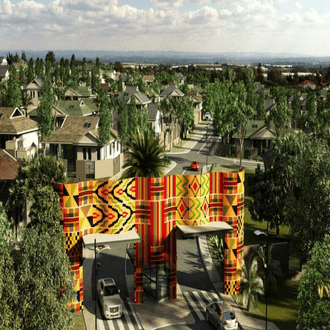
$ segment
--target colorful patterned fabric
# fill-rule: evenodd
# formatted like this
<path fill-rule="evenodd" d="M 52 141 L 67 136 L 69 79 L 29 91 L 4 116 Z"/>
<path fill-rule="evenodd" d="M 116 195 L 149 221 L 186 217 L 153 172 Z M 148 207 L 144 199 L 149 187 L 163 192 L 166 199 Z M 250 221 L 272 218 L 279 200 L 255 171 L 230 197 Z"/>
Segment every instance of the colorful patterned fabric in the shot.
<path fill-rule="evenodd" d="M 131 230 L 136 230 L 142 241 L 135 244 L 134 277 L 135 303 L 143 303 L 143 266 L 148 265 L 166 264 L 169 276 L 169 299 L 176 299 L 176 225 L 197 226 L 216 221 L 224 221 L 231 225 L 235 231 L 224 234 L 224 294 L 235 294 L 239 292 L 239 285 L 241 278 L 241 264 L 243 260 L 244 242 L 244 171 L 236 173 L 213 172 L 200 175 L 174 175 L 157 178 L 134 178 L 116 181 L 106 180 L 92 180 L 78 183 L 64 184 L 54 183 L 54 189 L 59 193 L 62 211 L 62 222 L 65 234 L 67 251 L 72 267 L 76 284 L 77 302 L 72 305 L 72 310 L 80 310 L 83 298 L 82 263 L 82 237 L 89 234 L 100 233 L 114 235 L 119 235 Z"/>

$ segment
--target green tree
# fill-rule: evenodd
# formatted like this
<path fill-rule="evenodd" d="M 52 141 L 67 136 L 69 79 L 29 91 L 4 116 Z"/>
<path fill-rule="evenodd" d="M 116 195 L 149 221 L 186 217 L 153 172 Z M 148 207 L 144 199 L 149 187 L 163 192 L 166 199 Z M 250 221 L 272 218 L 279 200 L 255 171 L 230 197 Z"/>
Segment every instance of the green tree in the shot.
<path fill-rule="evenodd" d="M 74 299 L 74 292 L 73 283 L 69 261 L 65 249 L 65 238 L 63 234 L 63 229 L 59 221 L 62 215 L 58 196 L 51 187 L 47 186 L 44 187 L 40 186 L 34 192 L 34 202 L 31 207 L 30 214 L 31 222 L 28 228 L 22 230 L 22 234 L 20 242 L 18 243 L 20 248 L 16 262 L 16 283 L 18 283 L 19 299 L 19 304 L 16 311 L 22 322 L 22 329 L 30 330 L 37 329 L 69 329 L 73 324 L 72 314 L 66 305 Z"/>
<path fill-rule="evenodd" d="M 126 143 L 127 151 L 126 153 L 127 157 L 127 163 L 122 167 L 127 169 L 122 174 L 122 179 L 133 177 L 159 177 L 164 175 L 164 169 L 169 162 L 169 161 L 165 156 L 165 149 L 160 143 L 159 137 L 155 137 L 153 131 L 149 130 L 144 131 L 140 131 L 136 134 L 133 134 L 131 140 Z"/>
<path fill-rule="evenodd" d="M 27 75 L 28 83 L 29 83 L 33 80 L 34 76 L 34 65 L 33 60 L 31 57 L 28 63 Z"/>
<path fill-rule="evenodd" d="M 10 223 L 8 220 L 6 212 L 1 201 L 0 202 L 0 250 L 3 248 L 8 241 L 10 232 Z"/>
<path fill-rule="evenodd" d="M 282 88 L 274 88 L 275 98 L 275 106 L 272 108 L 270 113 L 266 120 L 267 125 L 270 126 L 270 122 L 272 121 L 274 123 L 276 136 L 280 136 L 282 133 L 286 125 L 288 125 L 291 123 L 292 115 L 292 110 L 288 107 L 286 97 L 286 91 L 284 87 L 280 87 Z"/>
<path fill-rule="evenodd" d="M 262 279 L 258 274 L 258 258 L 254 256 L 253 260 L 251 257 L 246 264 L 243 260 L 242 273 L 242 279 L 240 287 L 240 296 L 242 300 L 243 305 L 246 306 L 248 311 L 250 311 L 252 307 L 257 307 L 258 297 L 264 294 L 264 287 Z"/>
<path fill-rule="evenodd" d="M 23 84 L 25 84 L 24 80 L 25 76 L 25 73 L 23 67 L 21 66 L 19 70 L 20 85 L 23 86 Z"/>
<path fill-rule="evenodd" d="M 276 236 L 278 236 L 280 231 L 280 226 L 289 224 L 289 220 L 287 216 L 287 202 L 293 187 L 294 166 L 298 161 L 300 152 L 302 148 L 303 142 L 296 134 L 285 134 L 275 139 L 272 144 L 272 162 L 270 168 L 267 168 L 264 172 L 260 170 L 260 166 L 256 170 L 255 175 L 248 178 L 249 193 L 253 199 L 249 204 L 249 210 L 251 214 L 251 218 L 255 221 L 259 222 L 266 221 L 269 223 L 271 229 L 276 228 Z"/>
<path fill-rule="evenodd" d="M 330 223 L 330 152 L 327 146 L 321 140 L 306 139 L 297 162 L 294 167 L 293 188 L 288 200 L 287 215 L 290 222 L 293 233 L 303 260 L 306 260 L 309 256 L 315 243 L 322 240 L 327 233 L 329 233 Z"/>
<path fill-rule="evenodd" d="M 118 124 L 118 134 L 121 141 L 127 141 L 129 137 L 130 136 L 128 127 L 129 127 L 128 123 L 129 119 L 128 118 L 127 107 L 126 103 L 124 99 L 120 99 L 122 100 L 118 100 L 117 106 L 118 108 L 119 117 Z"/>
<path fill-rule="evenodd" d="M 326 330 L 330 328 L 330 296 L 324 296 L 320 297 L 318 288 L 321 287 L 326 283 L 330 281 L 330 236 L 326 235 L 322 241 L 317 241 L 314 246 L 311 255 L 311 259 L 305 268 L 306 272 L 301 279 L 298 291 L 299 308 L 297 324 L 297 330 L 311 329 L 312 330 Z"/>
<path fill-rule="evenodd" d="M 134 135 L 137 131 L 139 126 L 139 114 L 136 104 L 135 96 L 133 95 L 129 103 L 128 110 L 129 115 L 128 126 L 128 130 L 130 133 L 131 134 L 133 133 Z"/>
<path fill-rule="evenodd" d="M 243 82 L 237 82 L 234 86 L 233 94 L 234 98 L 232 112 L 232 117 L 236 132 L 238 137 L 240 150 L 240 169 L 242 166 L 242 160 L 244 152 L 243 148 L 244 144 L 244 140 L 246 135 L 247 129 L 247 125 L 248 121 L 253 119 L 254 115 L 254 111 L 252 107 L 246 103 L 246 90 Z"/>
<path fill-rule="evenodd" d="M 51 63 L 55 63 L 56 62 L 55 55 L 53 51 L 49 51 L 46 55 L 45 60 L 46 63 L 47 61 L 47 60 L 51 62 Z"/>
<path fill-rule="evenodd" d="M 292 111 L 295 128 L 296 129 L 298 124 L 300 120 L 301 112 L 301 102 L 299 96 L 299 91 L 296 89 L 294 93 L 294 99 L 292 103 Z"/>
<path fill-rule="evenodd" d="M 55 127 L 53 117 L 53 111 L 54 95 L 52 89 L 51 82 L 49 77 L 45 76 L 41 90 L 41 100 L 39 106 L 37 107 L 38 119 L 38 123 L 41 140 L 42 141 L 50 136 Z"/>
<path fill-rule="evenodd" d="M 52 181 L 59 182 L 66 182 L 66 177 L 65 175 L 66 169 L 63 163 L 54 157 L 41 155 L 32 159 L 24 158 L 21 163 L 13 185 L 10 189 L 10 205 L 18 205 L 27 200 L 31 202 L 34 200 L 34 193 L 38 187 L 52 186 Z"/>
<path fill-rule="evenodd" d="M 6 240 L 2 241 L 0 249 L 0 316 L 0 329 L 22 330 L 22 319 L 18 316 L 17 311 L 20 308 L 18 303 L 20 297 L 18 291 L 18 286 L 15 280 L 16 275 L 14 258 L 17 252 L 14 245 L 10 241 Z M 7 231 L 6 236 L 10 235 L 8 225 L 6 225 Z M 1 214 L 1 210 L 0 213 L 0 220 L 2 223 Z"/>
<path fill-rule="evenodd" d="M 256 104 L 256 108 L 258 120 L 264 120 L 266 119 L 265 102 L 266 97 L 265 92 L 265 90 L 263 86 L 260 88 L 260 92 L 258 96 L 257 95 Z"/>
<path fill-rule="evenodd" d="M 5 86 L 2 90 L 1 93 L 2 103 L 4 107 L 20 107 L 22 103 L 21 96 L 21 90 L 19 84 L 16 79 L 17 72 L 13 65 L 8 68 L 10 73 L 8 81 L 5 82 Z"/>
<path fill-rule="evenodd" d="M 99 127 L 98 127 L 100 142 L 104 145 L 108 144 L 110 140 L 110 134 L 112 123 L 112 119 L 110 111 L 110 103 L 109 99 L 106 94 L 106 93 L 102 92 L 101 95 L 99 113 Z"/>
<path fill-rule="evenodd" d="M 22 51 L 21 56 L 21 60 L 24 60 L 22 61 L 27 62 L 27 60 L 26 56 L 25 51 Z"/>
<path fill-rule="evenodd" d="M 182 97 L 184 98 L 171 98 L 177 123 L 180 125 L 181 130 L 180 134 L 182 138 L 186 138 L 187 134 L 188 131 L 193 129 L 195 125 L 194 124 L 194 113 L 193 100 L 187 97 Z"/>

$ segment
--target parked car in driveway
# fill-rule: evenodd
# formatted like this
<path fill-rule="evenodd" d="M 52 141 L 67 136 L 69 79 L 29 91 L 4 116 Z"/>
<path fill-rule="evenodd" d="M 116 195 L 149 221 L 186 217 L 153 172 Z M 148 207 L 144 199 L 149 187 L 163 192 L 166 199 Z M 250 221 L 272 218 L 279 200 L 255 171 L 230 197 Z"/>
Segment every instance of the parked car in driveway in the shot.
<path fill-rule="evenodd" d="M 98 296 L 100 304 L 102 308 L 102 312 L 103 316 L 107 319 L 119 318 L 122 316 L 123 306 L 123 302 L 119 294 L 120 293 L 113 278 L 105 278 L 98 280 L 97 287 Z"/>
<path fill-rule="evenodd" d="M 195 161 L 192 161 L 190 166 L 190 170 L 197 170 L 198 172 L 199 168 L 199 162 Z"/>
<path fill-rule="evenodd" d="M 211 117 L 210 112 L 206 112 L 205 115 L 205 120 L 211 120 Z"/>
<path fill-rule="evenodd" d="M 211 323 L 215 326 L 217 330 L 234 330 L 238 329 L 238 322 L 236 318 L 235 313 L 230 304 L 226 304 L 222 301 L 218 301 L 210 304 L 206 307 L 205 315 L 207 321 Z"/>

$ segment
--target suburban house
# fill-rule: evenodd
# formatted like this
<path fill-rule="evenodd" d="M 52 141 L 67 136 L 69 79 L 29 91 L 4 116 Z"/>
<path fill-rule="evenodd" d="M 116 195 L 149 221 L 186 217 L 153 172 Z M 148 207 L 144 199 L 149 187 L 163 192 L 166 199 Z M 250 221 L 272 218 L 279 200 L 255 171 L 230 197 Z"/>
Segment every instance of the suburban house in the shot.
<path fill-rule="evenodd" d="M 146 76 L 142 76 L 144 77 L 142 78 L 144 82 L 145 82 L 149 85 L 153 83 L 155 80 L 155 79 L 154 75 L 144 75 Z"/>
<path fill-rule="evenodd" d="M 252 120 L 248 121 L 246 134 L 245 136 L 243 148 L 244 156 L 247 158 L 256 159 L 260 156 L 262 156 L 265 152 L 269 150 L 273 139 L 276 137 L 274 128 L 268 128 L 264 121 L 260 120 Z M 239 145 L 239 141 L 237 133 L 234 133 L 232 137 L 233 142 L 236 150 L 237 157 L 239 157 L 240 151 Z"/>
<path fill-rule="evenodd" d="M 145 107 L 146 109 L 151 102 L 151 101 L 146 95 L 140 92 L 138 86 L 126 86 L 125 90 L 117 96 L 117 99 L 125 99 L 126 103 L 130 105 L 132 97 L 134 94 L 135 98 L 136 106 L 139 108 Z"/>
<path fill-rule="evenodd" d="M 38 105 L 40 102 L 40 98 L 41 96 L 40 91 L 43 85 L 43 81 L 42 81 L 41 77 L 35 77 L 25 88 L 25 92 L 29 95 L 31 96 L 32 100 L 31 100 L 34 105 Z"/>
<path fill-rule="evenodd" d="M 18 170 L 21 162 L 15 158 L 4 149 L 0 149 L 0 169 L 1 167 L 0 176 L 0 200 L 3 205 L 7 209 L 9 202 L 9 198 L 10 194 L 9 190 L 13 183 L 18 173 Z M 8 218 L 12 225 L 12 231 L 15 238 L 17 239 L 19 230 L 27 225 L 29 221 L 29 217 L 28 216 L 30 207 L 30 203 L 25 202 L 15 207 L 8 212 L 7 211 Z"/>
<path fill-rule="evenodd" d="M 97 113 L 97 105 L 93 101 L 95 100 L 91 98 L 85 98 L 87 99 L 73 100 L 57 100 L 53 106 L 53 117 L 55 121 L 55 127 L 60 127 L 64 120 L 67 115 L 74 116 L 90 116 Z M 38 122 L 38 117 L 37 108 L 28 113 L 28 117 Z"/>
<path fill-rule="evenodd" d="M 43 141 L 47 147 L 47 153 L 62 159 L 67 163 L 67 174 L 76 182 L 91 179 L 98 179 L 107 177 L 111 177 L 119 172 L 123 164 L 124 159 L 121 146 L 118 140 L 117 130 L 111 129 L 111 140 L 107 145 L 103 146 L 99 139 L 98 127 L 99 117 L 95 115 L 93 116 L 66 116 L 61 126 L 55 130 L 51 136 Z"/>
<path fill-rule="evenodd" d="M 194 112 L 194 124 L 197 125 L 202 119 L 202 104 L 203 100 L 202 96 L 197 93 L 189 93 L 189 98 L 193 100 Z"/>
<path fill-rule="evenodd" d="M 301 82 L 300 81 L 299 86 L 305 89 L 309 88 L 310 89 L 315 90 L 316 88 L 316 83 L 313 81 L 309 80 L 305 80 Z"/>
<path fill-rule="evenodd" d="M 17 159 L 28 158 L 33 158 L 38 152 L 38 124 L 34 121 L 26 117 L 22 109 L 11 107 L 0 107 L 0 148 L 4 149 L 12 156 Z"/>
<path fill-rule="evenodd" d="M 154 130 L 157 137 L 160 137 L 162 134 L 162 115 L 161 111 L 159 111 L 158 107 L 158 103 L 150 103 L 148 107 L 149 123 L 151 123 L 151 126 L 153 130 Z"/>
<path fill-rule="evenodd" d="M 172 84 L 165 89 L 160 91 L 160 96 L 159 94 L 160 100 L 161 100 L 166 97 L 183 97 L 185 95 L 176 85 Z"/>
<path fill-rule="evenodd" d="M 8 66 L 6 65 L 0 65 L 0 81 L 3 80 L 8 80 L 9 78 L 9 73 Z"/>
<path fill-rule="evenodd" d="M 0 57 L 0 65 L 4 65 L 7 66 L 8 65 L 7 60 L 5 57 Z"/>
<path fill-rule="evenodd" d="M 185 77 L 182 73 L 178 72 L 180 73 L 176 73 L 176 77 L 177 76 L 179 80 L 179 84 L 181 84 L 181 85 L 185 83 L 186 75 Z"/>
<path fill-rule="evenodd" d="M 90 86 L 78 86 L 77 88 L 73 89 L 68 89 L 65 93 L 65 99 L 68 100 L 78 100 L 84 98 L 91 98 L 96 97 L 92 94 L 92 90 Z"/>

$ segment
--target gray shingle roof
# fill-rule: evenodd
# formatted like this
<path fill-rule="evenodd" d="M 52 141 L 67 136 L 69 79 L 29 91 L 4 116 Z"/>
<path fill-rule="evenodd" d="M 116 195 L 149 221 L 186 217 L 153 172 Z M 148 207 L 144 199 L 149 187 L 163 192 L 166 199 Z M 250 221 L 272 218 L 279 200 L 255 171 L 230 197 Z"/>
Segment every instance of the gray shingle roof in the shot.
<path fill-rule="evenodd" d="M 5 77 L 5 75 L 8 70 L 8 66 L 6 65 L 0 65 L 0 77 Z"/>
<path fill-rule="evenodd" d="M 168 96 L 173 94 L 174 93 L 178 94 L 178 96 L 184 96 L 184 93 L 180 90 L 178 89 L 176 85 L 169 85 L 169 87 L 164 90 L 163 89 L 160 93 L 160 96 Z"/>
<path fill-rule="evenodd" d="M 38 124 L 34 121 L 24 116 L 24 115 L 18 108 L 10 107 L 0 107 L 0 133 L 5 134 L 18 134 L 22 133 L 26 131 L 34 130 L 38 130 Z M 16 114 L 17 116 L 12 117 L 13 114 Z"/>

